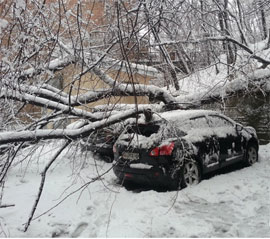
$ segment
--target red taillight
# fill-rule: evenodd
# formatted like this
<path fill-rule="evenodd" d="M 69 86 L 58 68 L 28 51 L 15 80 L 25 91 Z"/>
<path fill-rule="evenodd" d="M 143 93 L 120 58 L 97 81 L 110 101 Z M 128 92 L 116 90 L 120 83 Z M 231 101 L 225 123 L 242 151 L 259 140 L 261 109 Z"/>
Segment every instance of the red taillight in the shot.
<path fill-rule="evenodd" d="M 171 155 L 174 148 L 174 144 L 175 146 L 174 142 L 172 142 L 168 145 L 165 145 L 160 147 L 160 155 Z"/>
<path fill-rule="evenodd" d="M 150 156 L 159 156 L 159 147 L 154 148 L 150 153 Z"/>
<path fill-rule="evenodd" d="M 174 148 L 174 144 L 175 146 L 174 142 L 169 143 L 171 144 L 160 146 L 162 147 L 157 147 L 155 148 L 150 152 L 150 156 L 160 156 L 158 155 L 162 156 L 171 155 Z"/>

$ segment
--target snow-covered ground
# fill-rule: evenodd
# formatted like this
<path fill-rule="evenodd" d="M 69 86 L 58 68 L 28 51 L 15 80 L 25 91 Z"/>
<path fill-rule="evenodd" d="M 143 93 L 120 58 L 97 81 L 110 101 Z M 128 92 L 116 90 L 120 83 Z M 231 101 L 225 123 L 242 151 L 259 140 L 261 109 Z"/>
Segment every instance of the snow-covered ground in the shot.
<path fill-rule="evenodd" d="M 221 174 L 204 180 L 198 185 L 175 192 L 159 192 L 152 190 L 138 192 L 130 191 L 116 183 L 115 177 L 112 171 L 102 176 L 100 180 L 88 185 L 85 189 L 72 195 L 51 211 L 33 221 L 26 233 L 23 232 L 23 224 L 26 222 L 38 191 L 41 171 L 61 142 L 53 142 L 33 153 L 28 148 L 17 159 L 17 166 L 10 171 L 6 182 L 2 204 L 15 204 L 15 207 L 0 208 L 0 237 L 137 237 L 270 237 L 270 144 L 260 147 L 258 163 L 251 167 L 243 168 L 225 174 Z M 37 209 L 35 217 L 46 211 L 61 201 L 69 194 L 97 176 L 110 169 L 111 164 L 93 158 L 92 153 L 84 154 L 74 147 L 59 158 L 48 174 L 43 195 Z"/>

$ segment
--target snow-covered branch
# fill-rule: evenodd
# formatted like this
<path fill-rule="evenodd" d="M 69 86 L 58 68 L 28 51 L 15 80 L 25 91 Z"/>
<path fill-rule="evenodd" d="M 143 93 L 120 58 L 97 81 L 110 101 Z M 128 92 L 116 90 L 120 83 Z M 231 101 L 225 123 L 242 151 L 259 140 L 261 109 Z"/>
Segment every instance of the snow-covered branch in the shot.
<path fill-rule="evenodd" d="M 126 84 L 128 83 L 120 83 L 113 79 L 102 70 L 97 67 L 94 67 L 92 71 L 103 81 L 114 89 L 115 92 L 118 92 L 123 95 L 138 95 L 136 96 L 143 95 L 147 95 L 152 98 L 159 100 L 165 103 L 166 104 L 170 104 L 177 103 L 176 99 L 166 91 L 156 86 L 150 85 L 136 84 L 132 85 L 132 83 Z"/>
<path fill-rule="evenodd" d="M 75 62 L 74 58 L 69 56 L 64 56 L 66 57 L 61 57 L 54 59 L 50 61 L 43 67 L 42 68 L 38 67 L 33 67 L 29 68 L 21 73 L 21 77 L 32 77 L 35 75 L 37 75 L 44 71 L 57 71 L 61 70 L 71 64 Z"/>
<path fill-rule="evenodd" d="M 145 106 L 138 106 L 138 110 L 136 109 L 129 110 L 113 115 L 109 117 L 86 125 L 78 129 L 46 129 L 32 130 L 16 131 L 0 132 L 0 144 L 3 144 L 13 142 L 21 142 L 45 139 L 64 139 L 62 138 L 71 139 L 77 139 L 81 137 L 87 137 L 90 133 L 94 131 L 115 123 L 119 122 L 143 112 L 149 108 Z"/>
<path fill-rule="evenodd" d="M 44 98 L 37 96 L 24 92 L 22 93 L 18 90 L 12 90 L 7 87 L 2 87 L 0 94 L 0 98 L 7 99 L 12 99 L 18 101 L 23 102 L 50 109 L 60 111 L 64 114 L 69 114 L 80 117 L 89 119 L 90 120 L 95 121 L 99 119 L 93 114 L 85 110 L 75 108 L 68 105 Z"/>

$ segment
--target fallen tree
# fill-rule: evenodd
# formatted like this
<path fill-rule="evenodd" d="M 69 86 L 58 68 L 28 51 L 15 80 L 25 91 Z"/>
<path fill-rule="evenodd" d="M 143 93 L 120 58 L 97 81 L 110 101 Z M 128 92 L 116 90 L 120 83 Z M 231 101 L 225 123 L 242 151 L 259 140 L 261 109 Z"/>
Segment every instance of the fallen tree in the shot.
<path fill-rule="evenodd" d="M 184 102 L 178 97 L 181 92 L 173 95 L 167 90 L 159 86 L 142 84 L 135 80 L 138 69 L 148 69 L 155 66 L 154 71 L 157 75 L 159 69 L 168 74 L 170 79 L 163 79 L 163 86 L 171 84 L 177 89 L 181 88 L 176 75 L 180 72 L 191 74 L 197 68 L 195 62 L 204 62 L 207 54 L 207 59 L 216 62 L 218 53 L 223 51 L 227 54 L 232 51 L 230 44 L 237 46 L 234 51 L 241 50 L 247 53 L 248 57 L 262 64 L 263 69 L 270 65 L 269 57 L 253 49 L 248 37 L 241 21 L 222 1 L 200 1 L 201 6 L 185 1 L 135 1 L 130 5 L 120 1 L 110 7 L 102 19 L 90 19 L 89 14 L 96 6 L 80 1 L 70 6 L 63 1 L 14 1 L 0 2 L 0 11 L 1 64 L 0 99 L 3 106 L 0 110 L 1 127 L 0 138 L 1 149 L 0 184 L 4 189 L 4 181 L 17 155 L 28 142 L 35 144 L 44 140 L 63 139 L 64 143 L 43 169 L 38 194 L 25 228 L 27 230 L 33 218 L 44 187 L 47 171 L 63 151 L 73 143 L 100 129 L 132 117 L 138 118 L 138 115 L 148 111 L 151 105 L 139 106 L 137 97 L 146 96 L 151 101 L 161 103 L 161 110 L 180 109 L 199 107 L 201 102 L 220 99 L 220 95 L 206 94 L 197 101 Z M 105 104 L 117 105 L 119 101 L 111 102 L 111 98 L 116 96 L 121 97 L 132 96 L 135 103 L 132 109 L 123 110 L 115 114 L 111 112 L 114 107 L 106 112 L 94 112 L 87 105 L 93 103 L 99 104 L 101 100 L 106 100 Z M 69 80 L 68 84 L 57 88 L 50 82 L 67 71 Z M 69 125 L 55 129 L 48 125 L 52 122 L 59 122 L 64 119 L 69 119 L 77 122 L 76 126 Z M 89 74 L 96 76 L 96 86 L 101 82 L 108 87 L 88 87 L 82 83 L 83 79 L 89 82 L 93 81 Z M 39 107 L 39 117 L 33 117 L 34 113 L 26 109 L 29 104 Z M 199 44 L 200 55 L 191 63 L 192 55 Z M 264 42 L 263 49 L 269 48 L 270 36 Z M 30 121 L 19 115 L 24 110 Z M 223 29 L 215 27 L 218 18 Z M 228 15 L 235 24 L 229 27 Z M 117 72 L 113 77 L 108 72 L 112 69 Z M 145 65 L 134 64 L 144 59 Z M 122 71 L 126 74 L 128 81 L 122 78 Z M 229 31 L 229 29 L 238 29 L 238 34 Z M 176 54 L 179 58 L 177 63 L 173 58 Z M 195 45 L 193 52 L 188 48 Z M 209 10 L 202 4 L 208 4 Z M 233 68 L 233 64 L 228 64 L 229 68 Z M 212 42 L 218 44 L 213 47 Z M 206 55 L 202 52 L 206 49 Z M 185 25 L 188 21 L 190 26 Z"/>

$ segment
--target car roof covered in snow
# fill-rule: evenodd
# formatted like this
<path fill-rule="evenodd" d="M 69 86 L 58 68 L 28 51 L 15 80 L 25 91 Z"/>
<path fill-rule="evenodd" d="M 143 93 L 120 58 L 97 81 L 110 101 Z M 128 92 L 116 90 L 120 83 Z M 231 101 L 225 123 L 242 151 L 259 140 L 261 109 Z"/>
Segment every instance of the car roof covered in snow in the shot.
<path fill-rule="evenodd" d="M 220 115 L 220 113 L 216 111 L 208 110 L 172 110 L 174 111 L 169 111 L 161 113 L 154 114 L 153 117 L 153 121 L 158 121 L 162 119 L 173 121 L 180 120 L 187 120 L 193 118 L 200 117 L 198 116 L 213 115 Z M 231 121 L 229 118 L 223 115 L 222 116 Z"/>
<path fill-rule="evenodd" d="M 162 121 L 170 121 L 174 122 L 178 121 L 182 121 L 182 122 L 190 119 L 202 116 L 213 115 L 217 115 L 221 116 L 234 124 L 235 122 L 231 119 L 217 111 L 207 110 L 195 109 L 197 110 L 176 110 L 168 111 L 160 113 L 156 111 L 151 113 L 153 113 L 150 121 L 147 121 L 144 114 L 141 114 L 137 122 L 136 118 L 132 118 L 125 120 L 126 125 L 131 124 L 135 124 L 139 123 L 140 124 L 151 124 L 156 123 Z"/>

